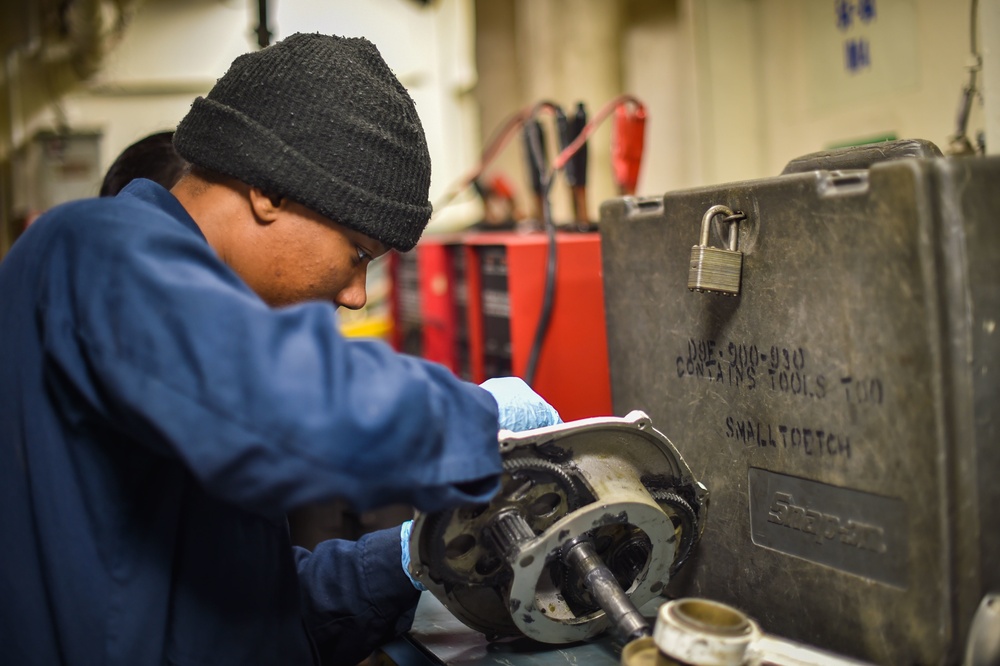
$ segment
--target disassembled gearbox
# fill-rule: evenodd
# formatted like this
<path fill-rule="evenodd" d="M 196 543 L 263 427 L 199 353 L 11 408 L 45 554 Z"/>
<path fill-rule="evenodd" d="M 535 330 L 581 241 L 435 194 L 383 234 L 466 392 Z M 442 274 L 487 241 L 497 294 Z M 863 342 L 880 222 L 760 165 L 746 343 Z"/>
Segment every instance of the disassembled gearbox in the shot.
<path fill-rule="evenodd" d="M 649 633 L 648 624 L 636 609 L 656 596 L 686 559 L 700 536 L 708 495 L 669 440 L 655 429 L 644 412 L 633 411 L 624 418 L 592 418 L 519 433 L 501 431 L 500 447 L 504 468 L 501 490 L 490 503 L 417 516 L 411 537 L 412 573 L 464 624 L 491 637 L 525 635 L 545 643 L 566 643 L 593 637 L 613 625 L 624 641 Z"/>

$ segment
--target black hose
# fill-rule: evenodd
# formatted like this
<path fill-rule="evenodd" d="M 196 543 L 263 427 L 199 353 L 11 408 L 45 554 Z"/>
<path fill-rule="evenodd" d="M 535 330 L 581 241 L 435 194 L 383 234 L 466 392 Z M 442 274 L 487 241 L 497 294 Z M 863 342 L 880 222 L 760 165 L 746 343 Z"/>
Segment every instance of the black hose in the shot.
<path fill-rule="evenodd" d="M 549 197 L 553 174 L 546 174 L 543 148 L 537 134 L 530 131 L 528 140 L 533 160 L 542 176 L 540 182 L 540 195 L 542 219 L 547 236 L 548 248 L 546 258 L 545 281 L 542 308 L 526 367 L 524 379 L 529 386 L 533 386 L 539 357 L 549 326 L 554 305 L 557 268 L 557 253 L 556 228 L 552 218 Z"/>

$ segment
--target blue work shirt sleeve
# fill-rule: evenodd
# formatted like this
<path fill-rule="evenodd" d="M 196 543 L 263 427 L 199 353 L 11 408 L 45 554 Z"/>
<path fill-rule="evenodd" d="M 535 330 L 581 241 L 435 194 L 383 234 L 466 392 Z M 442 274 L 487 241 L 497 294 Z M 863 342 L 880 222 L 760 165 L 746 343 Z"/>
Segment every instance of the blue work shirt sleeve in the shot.
<path fill-rule="evenodd" d="M 311 552 L 302 548 L 294 548 L 303 596 L 303 617 L 324 664 L 354 664 L 366 657 L 379 645 L 387 642 L 410 628 L 420 593 L 412 586 L 400 566 L 399 527 L 367 534 L 358 541 L 331 540 L 322 542 Z"/>
<path fill-rule="evenodd" d="M 464 502 L 485 502 L 496 490 L 501 469 L 497 441 L 497 404 L 491 396 L 477 386 L 457 379 L 445 367 L 399 354 L 380 341 L 347 340 L 340 334 L 333 304 L 313 303 L 278 309 L 267 307 L 217 256 L 192 225 L 173 220 L 169 228 L 128 219 L 119 208 L 113 217 L 89 210 L 87 226 L 54 235 L 49 260 L 63 264 L 43 290 L 39 319 L 50 371 L 134 440 L 181 461 L 211 494 L 245 508 L 272 515 L 308 503 L 342 497 L 361 510 L 394 503 L 407 503 L 429 512 Z M 78 234 L 87 234 L 87 242 L 73 242 Z M 98 200 L 75 208 L 102 205 Z M 48 224 L 59 223 L 57 210 Z M 148 206 L 135 213 L 149 216 Z"/>

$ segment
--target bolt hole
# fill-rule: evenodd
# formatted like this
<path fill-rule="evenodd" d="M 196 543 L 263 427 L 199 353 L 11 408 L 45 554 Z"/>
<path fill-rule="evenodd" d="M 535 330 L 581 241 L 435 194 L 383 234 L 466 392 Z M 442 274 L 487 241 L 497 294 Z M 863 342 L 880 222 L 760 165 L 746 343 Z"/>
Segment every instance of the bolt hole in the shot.
<path fill-rule="evenodd" d="M 466 555 L 476 546 L 476 540 L 472 535 L 466 534 L 462 534 L 453 539 L 446 545 L 445 552 L 445 556 L 449 559 L 456 559 Z"/>
<path fill-rule="evenodd" d="M 465 508 L 462 512 L 467 519 L 471 520 L 479 517 L 485 512 L 489 505 L 487 504 L 482 504 L 478 505 L 475 505 Z"/>
<path fill-rule="evenodd" d="M 505 485 L 502 492 L 504 496 L 511 500 L 516 501 L 522 499 L 533 486 L 533 480 L 521 477 L 512 477 L 510 481 Z"/>
<path fill-rule="evenodd" d="M 595 551 L 599 554 L 605 553 L 611 546 L 613 544 L 613 540 L 611 536 L 606 534 L 600 534 L 595 538 L 594 545 Z"/>
<path fill-rule="evenodd" d="M 545 517 L 554 513 L 561 503 L 561 497 L 558 493 L 550 492 L 541 496 L 532 503 L 529 510 L 533 516 L 540 517 Z"/>
<path fill-rule="evenodd" d="M 498 558 L 487 556 L 478 560 L 475 566 L 476 573 L 482 576 L 487 576 L 496 572 L 502 564 L 502 561 Z"/>

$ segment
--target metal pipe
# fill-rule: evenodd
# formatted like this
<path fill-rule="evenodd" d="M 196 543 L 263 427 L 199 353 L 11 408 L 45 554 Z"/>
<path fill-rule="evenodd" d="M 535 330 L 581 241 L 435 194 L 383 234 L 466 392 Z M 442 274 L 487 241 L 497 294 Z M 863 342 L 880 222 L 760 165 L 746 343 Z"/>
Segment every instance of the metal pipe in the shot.
<path fill-rule="evenodd" d="M 626 643 L 641 637 L 650 635 L 651 631 L 648 621 L 644 618 L 618 583 L 613 574 L 596 553 L 589 541 L 583 540 L 574 543 L 565 551 L 563 557 L 566 564 L 575 570 L 594 599 L 611 619 L 621 640 Z"/>
<path fill-rule="evenodd" d="M 258 0 L 258 24 L 255 30 L 258 46 L 261 48 L 267 47 L 270 43 L 272 35 L 269 25 L 269 17 L 267 0 Z"/>
<path fill-rule="evenodd" d="M 660 607 L 653 637 L 659 652 L 667 659 L 686 664 L 711 664 L 715 666 L 863 666 L 863 662 L 763 633 L 756 622 L 737 609 L 708 599 L 688 598 L 668 602 Z"/>

